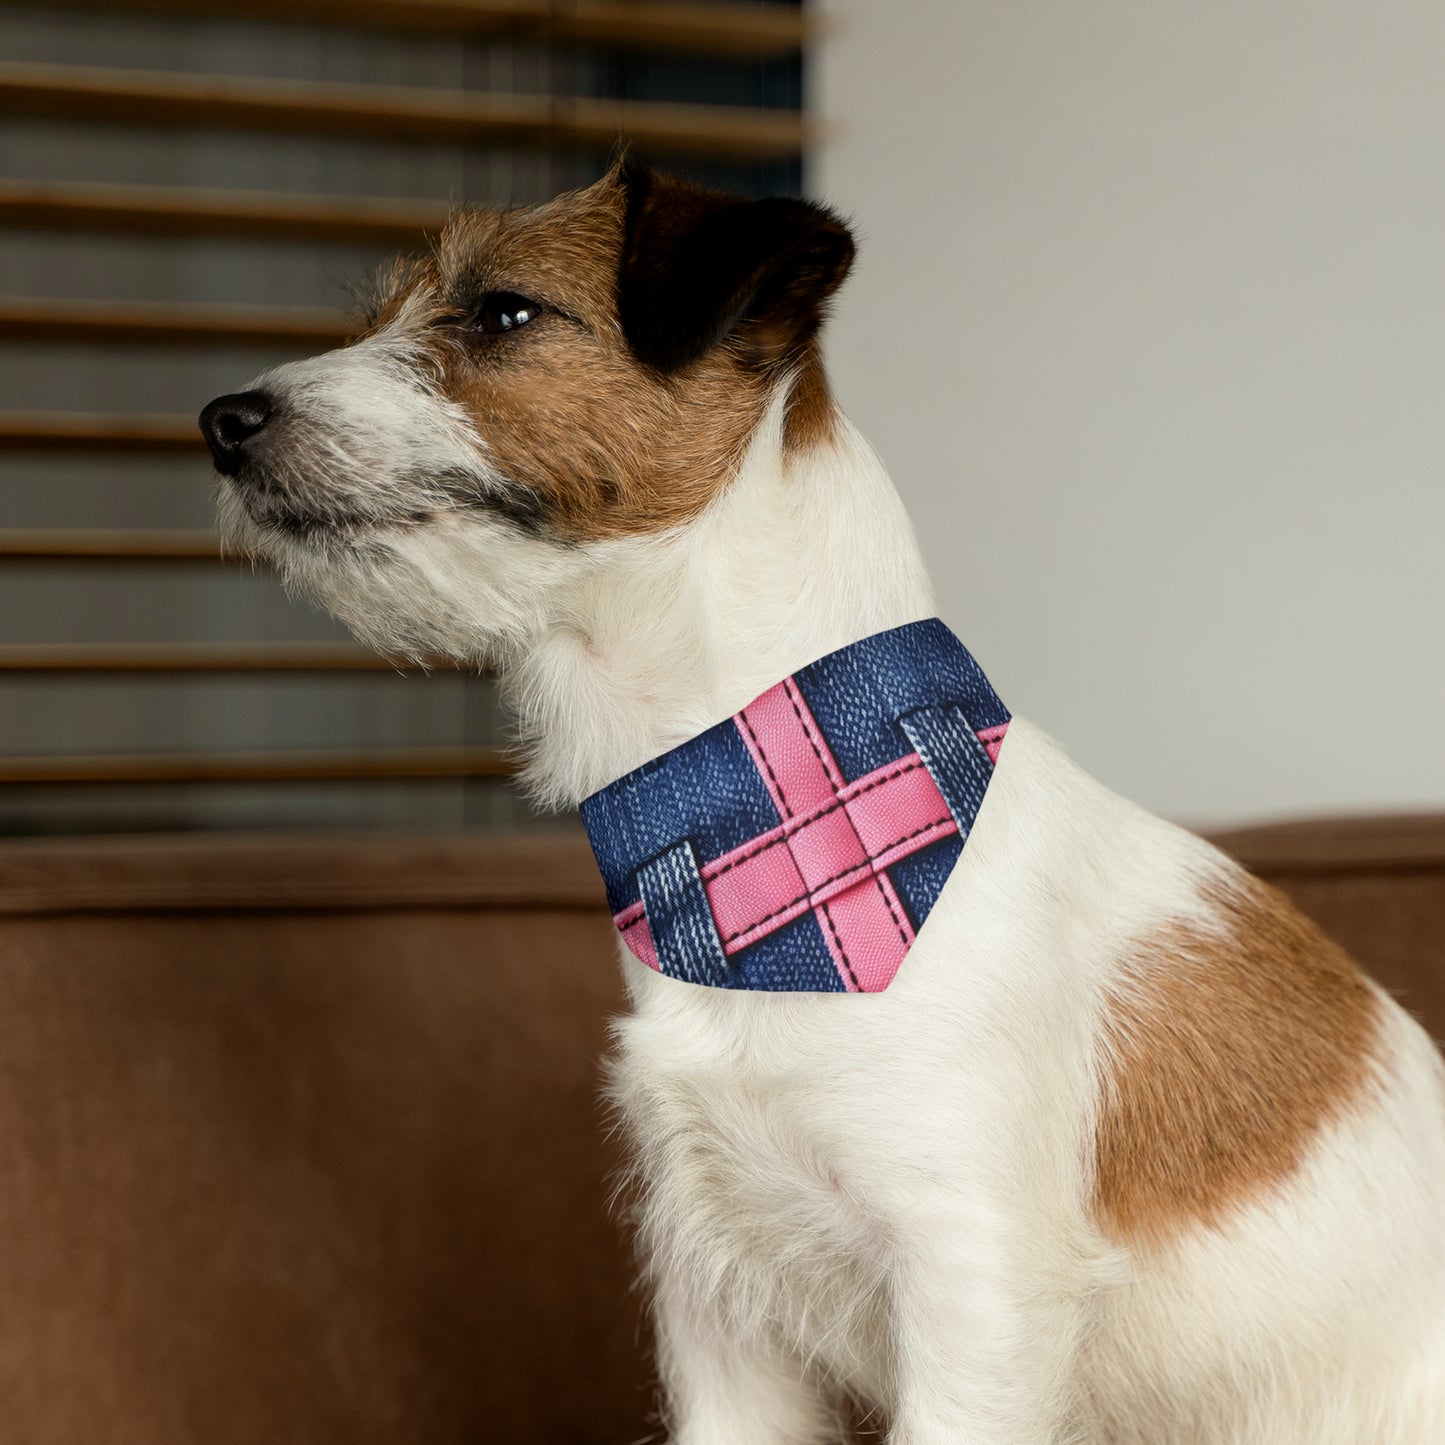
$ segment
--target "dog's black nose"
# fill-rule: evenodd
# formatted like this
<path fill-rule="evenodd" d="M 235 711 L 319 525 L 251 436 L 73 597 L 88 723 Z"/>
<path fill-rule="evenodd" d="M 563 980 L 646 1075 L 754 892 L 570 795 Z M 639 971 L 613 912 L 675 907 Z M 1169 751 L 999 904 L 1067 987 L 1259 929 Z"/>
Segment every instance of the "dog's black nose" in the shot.
<path fill-rule="evenodd" d="M 210 402 L 200 414 L 198 423 L 213 457 L 216 469 L 224 475 L 235 475 L 244 463 L 246 443 L 265 427 L 272 414 L 272 398 L 264 392 L 250 391 L 222 396 Z"/>

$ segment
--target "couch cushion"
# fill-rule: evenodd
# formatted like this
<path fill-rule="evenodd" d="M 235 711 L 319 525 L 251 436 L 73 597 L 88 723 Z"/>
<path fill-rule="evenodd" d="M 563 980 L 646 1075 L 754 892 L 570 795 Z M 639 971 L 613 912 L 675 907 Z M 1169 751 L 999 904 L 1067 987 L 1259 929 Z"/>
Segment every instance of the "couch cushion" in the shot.
<path fill-rule="evenodd" d="M 612 1170 L 598 1088 L 607 1017 L 621 1002 L 613 932 L 595 880 L 564 840 L 458 843 L 195 839 L 0 846 L 0 1382 L 5 1438 L 47 1445 L 99 1439 L 117 1445 L 254 1445 L 258 1442 L 630 1442 L 645 1434 L 652 1399 L 627 1251 L 605 1205 Z"/>

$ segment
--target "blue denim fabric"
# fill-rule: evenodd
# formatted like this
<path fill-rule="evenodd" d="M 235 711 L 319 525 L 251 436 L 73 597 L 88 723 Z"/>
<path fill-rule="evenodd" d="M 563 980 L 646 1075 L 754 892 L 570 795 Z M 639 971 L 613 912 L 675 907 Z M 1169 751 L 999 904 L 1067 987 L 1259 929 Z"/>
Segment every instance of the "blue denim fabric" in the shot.
<path fill-rule="evenodd" d="M 687 982 L 727 987 L 730 973 L 722 942 L 717 932 L 691 843 L 685 840 L 645 863 L 637 871 L 637 882 L 658 956 L 676 963 L 677 975 Z"/>
<path fill-rule="evenodd" d="M 719 963 L 720 946 L 696 869 L 778 825 L 779 815 L 731 718 L 623 777 L 583 801 L 581 812 L 615 914 L 647 895 L 648 915 L 663 972 L 689 981 L 730 988 L 820 992 L 843 990 L 815 916 L 810 912 Z M 794 673 L 795 682 L 821 728 L 846 780 L 855 778 L 918 750 L 960 826 L 960 835 L 942 840 L 895 864 L 887 870 L 916 930 L 926 919 L 962 849 L 993 767 L 975 732 L 1006 723 L 1010 717 L 973 658 L 937 618 L 874 634 Z"/>
<path fill-rule="evenodd" d="M 900 726 L 940 791 L 958 828 L 960 841 L 966 841 L 992 775 L 992 761 L 961 708 L 954 702 L 942 706 L 926 707 L 903 715 L 899 720 Z"/>

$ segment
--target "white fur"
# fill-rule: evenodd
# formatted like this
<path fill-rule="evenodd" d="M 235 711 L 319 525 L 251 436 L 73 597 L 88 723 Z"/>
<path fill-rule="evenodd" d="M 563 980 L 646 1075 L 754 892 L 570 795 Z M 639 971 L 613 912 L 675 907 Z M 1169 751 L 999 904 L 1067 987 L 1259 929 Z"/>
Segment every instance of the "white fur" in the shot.
<path fill-rule="evenodd" d="M 669 1423 L 676 1445 L 796 1445 L 833 1440 L 844 1389 L 879 1404 L 895 1445 L 1419 1445 L 1445 1440 L 1445 1088 L 1439 1057 L 1419 1029 L 1388 1001 L 1380 1096 L 1319 1136 L 1305 1166 L 1281 1193 L 1241 1208 L 1224 1229 L 1197 1228 L 1160 1253 L 1133 1253 L 1104 1238 L 1090 1213 L 1102 1001 L 1132 940 L 1172 918 L 1209 918 L 1202 887 L 1233 868 L 1207 845 L 1106 792 L 1025 721 L 1014 720 L 983 809 L 952 878 L 892 987 L 879 996 L 748 994 L 694 987 L 661 977 L 621 953 L 634 1011 L 618 1024 L 613 1092 L 637 1151 L 643 1248 L 654 1290 Z M 260 534 L 234 506 L 230 522 L 374 643 L 494 662 L 520 722 L 530 781 L 541 798 L 564 806 L 730 714 L 791 670 L 862 636 L 934 613 L 932 597 L 907 520 L 876 456 L 846 423 L 833 443 L 785 460 L 780 393 L 732 484 L 700 519 L 670 535 L 563 548 L 470 512 L 379 535 L 358 553 Z M 368 381 L 365 408 L 390 428 L 393 403 L 410 418 L 397 437 L 445 438 L 484 465 L 485 439 L 461 435 L 423 386 L 388 399 Z M 339 407 L 354 376 L 333 358 L 273 375 L 271 386 Z M 371 448 L 384 459 L 401 444 L 385 437 Z"/>

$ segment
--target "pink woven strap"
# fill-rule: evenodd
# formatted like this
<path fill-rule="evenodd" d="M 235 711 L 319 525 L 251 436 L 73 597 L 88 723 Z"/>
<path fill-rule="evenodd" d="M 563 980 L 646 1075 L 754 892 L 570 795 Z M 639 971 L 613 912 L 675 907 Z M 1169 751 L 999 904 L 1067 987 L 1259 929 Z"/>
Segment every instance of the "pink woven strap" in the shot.
<path fill-rule="evenodd" d="M 788 677 L 733 719 L 783 821 L 774 828 L 700 868 L 704 889 L 726 954 L 735 953 L 809 912 L 814 912 L 840 978 L 849 991 L 878 992 L 890 983 L 914 938 L 912 925 L 885 870 L 890 865 L 958 830 L 942 796 L 917 754 L 912 752 L 850 783 L 845 782 L 828 745 L 792 679 Z M 655 968 L 657 959 L 641 903 L 617 913 L 615 921 L 633 954 Z M 978 733 L 995 762 L 1007 724 Z"/>

